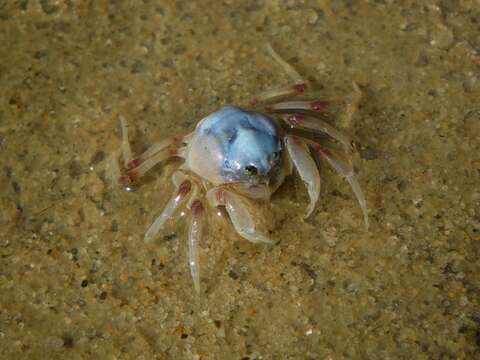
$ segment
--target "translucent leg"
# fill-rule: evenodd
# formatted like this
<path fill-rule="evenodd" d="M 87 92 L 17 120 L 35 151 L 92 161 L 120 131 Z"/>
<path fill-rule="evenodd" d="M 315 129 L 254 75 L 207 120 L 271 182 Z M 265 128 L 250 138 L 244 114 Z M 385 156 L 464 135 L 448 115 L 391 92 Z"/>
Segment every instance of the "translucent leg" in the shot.
<path fill-rule="evenodd" d="M 264 91 L 264 92 L 260 93 L 256 96 L 250 100 L 250 105 L 254 106 L 274 100 L 280 98 L 302 94 L 305 90 L 307 86 L 304 82 L 301 84 L 291 84 L 284 86 Z"/>
<path fill-rule="evenodd" d="M 272 104 L 266 107 L 266 111 L 280 111 L 295 112 L 300 110 L 317 112 L 328 113 L 328 110 L 331 106 L 333 100 L 324 100 L 319 99 L 311 101 L 289 101 Z"/>
<path fill-rule="evenodd" d="M 344 176 L 349 183 L 358 201 L 360 207 L 363 213 L 365 225 L 368 231 L 369 224 L 368 213 L 365 198 L 360 186 L 353 171 L 353 167 L 347 162 L 343 160 L 338 156 L 328 149 L 324 147 L 317 143 L 310 140 L 306 140 L 318 153 L 322 158 L 326 159 L 329 164 L 337 171 Z"/>
<path fill-rule="evenodd" d="M 200 276 L 199 253 L 199 246 L 202 236 L 204 219 L 204 208 L 202 202 L 199 200 L 194 200 L 190 206 L 191 214 L 189 226 L 188 243 L 188 258 L 190 270 L 195 290 L 198 295 L 200 292 Z"/>
<path fill-rule="evenodd" d="M 171 151 L 167 150 L 159 152 L 142 162 L 137 166 L 130 169 L 124 174 L 119 177 L 119 181 L 125 188 L 137 182 L 151 169 L 156 165 L 161 162 L 173 156 Z"/>
<path fill-rule="evenodd" d="M 316 117 L 334 114 L 338 114 L 340 124 L 341 122 L 346 128 L 350 123 L 356 111 L 362 95 L 361 91 L 356 83 L 353 83 L 353 91 L 344 98 L 340 99 L 334 96 L 324 98 L 320 97 L 315 100 L 287 101 L 267 105 L 263 108 L 268 112 L 294 113 L 301 112 L 308 112 L 313 113 Z M 343 111 L 342 107 L 346 109 Z"/>
<path fill-rule="evenodd" d="M 294 83 L 299 84 L 305 83 L 305 81 L 301 75 L 289 64 L 278 55 L 270 44 L 267 44 L 266 48 L 270 55 L 283 69 L 291 78 L 294 82 Z"/>
<path fill-rule="evenodd" d="M 362 93 L 358 85 L 353 81 L 353 92 L 349 94 L 346 98 L 346 109 L 340 116 L 339 122 L 345 127 L 349 126 L 353 117 L 357 110 L 362 96 Z"/>
<path fill-rule="evenodd" d="M 153 144 L 146 151 L 136 158 L 133 158 L 129 140 L 127 125 L 123 117 L 120 117 L 122 132 L 122 141 L 120 149 L 123 160 L 123 166 L 127 171 L 117 177 L 119 183 L 123 185 L 126 189 L 130 189 L 131 185 L 136 182 L 157 164 L 171 157 L 178 156 L 182 157 L 185 148 L 179 148 L 180 145 L 186 142 L 190 135 L 190 134 L 185 137 L 181 136 L 175 136 Z M 118 169 L 111 166 L 113 170 L 117 171 Z"/>
<path fill-rule="evenodd" d="M 151 145 L 148 149 L 136 158 L 130 161 L 127 168 L 133 168 L 138 166 L 145 161 L 161 152 L 167 151 L 172 156 L 178 156 L 182 157 L 180 149 L 184 149 L 186 147 L 180 148 L 181 144 L 187 144 L 192 134 L 189 134 L 185 136 L 174 136 L 155 143 Z"/>
<path fill-rule="evenodd" d="M 292 96 L 303 93 L 306 90 L 307 84 L 306 80 L 289 64 L 278 55 L 269 43 L 266 47 L 269 54 L 282 68 L 292 80 L 293 83 L 289 84 L 288 85 L 265 91 L 259 94 L 250 101 L 250 104 L 253 106 L 279 98 L 283 97 Z"/>
<path fill-rule="evenodd" d="M 174 219 L 176 211 L 185 201 L 192 188 L 192 183 L 182 173 L 176 172 L 173 177 L 173 181 L 177 187 L 177 191 L 170 199 L 160 215 L 156 219 L 152 225 L 150 226 L 145 235 L 144 240 L 148 242 L 152 241 L 168 220 Z"/>
<path fill-rule="evenodd" d="M 120 149 L 117 150 L 111 153 L 107 159 L 106 166 L 106 172 L 108 176 L 110 184 L 113 187 L 118 186 L 119 179 L 121 175 L 121 173 L 119 165 L 119 159 L 121 151 Z"/>
<path fill-rule="evenodd" d="M 354 144 L 352 140 L 346 135 L 325 121 L 314 117 L 303 114 L 295 113 L 290 114 L 285 114 L 281 116 L 282 120 L 293 128 L 299 128 L 308 130 L 319 133 L 323 133 L 328 135 L 342 144 L 347 152 L 347 153 L 352 152 L 354 148 Z"/>
<path fill-rule="evenodd" d="M 160 152 L 167 150 L 169 148 L 171 148 L 171 151 L 181 145 L 183 141 L 183 136 L 174 136 L 161 141 L 157 142 L 153 144 L 143 153 L 136 158 L 131 161 L 129 165 L 129 168 L 137 166 L 144 161 Z"/>
<path fill-rule="evenodd" d="M 255 243 L 260 242 L 270 243 L 272 241 L 257 230 L 254 220 L 246 204 L 247 200 L 241 196 L 231 191 L 229 191 L 223 188 L 214 188 L 207 192 L 207 199 L 212 207 L 224 206 L 230 218 L 235 229 L 239 235 L 248 240 Z"/>
<path fill-rule="evenodd" d="M 314 209 L 320 193 L 320 178 L 317 166 L 310 154 L 307 146 L 301 138 L 289 135 L 285 136 L 285 142 L 288 153 L 300 176 L 307 186 L 310 199 L 310 203 L 307 209 L 305 217 L 310 216 Z"/>
<path fill-rule="evenodd" d="M 132 153 L 129 141 L 128 131 L 128 127 L 126 122 L 124 118 L 120 115 L 120 119 L 122 134 L 122 136 L 121 151 L 125 167 L 128 168 L 128 166 L 132 159 Z"/>

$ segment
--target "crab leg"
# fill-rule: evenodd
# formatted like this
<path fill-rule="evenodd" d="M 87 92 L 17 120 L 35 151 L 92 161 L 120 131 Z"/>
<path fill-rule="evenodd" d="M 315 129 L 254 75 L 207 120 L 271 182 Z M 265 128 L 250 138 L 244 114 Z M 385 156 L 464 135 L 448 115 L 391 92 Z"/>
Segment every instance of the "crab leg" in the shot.
<path fill-rule="evenodd" d="M 348 95 L 346 99 L 346 110 L 342 115 L 341 113 L 340 119 L 344 126 L 348 126 L 357 110 L 359 104 L 362 97 L 362 92 L 356 82 L 352 82 L 353 86 L 353 92 Z"/>
<path fill-rule="evenodd" d="M 119 159 L 121 150 L 117 148 L 117 150 L 111 153 L 108 157 L 106 164 L 106 170 L 111 186 L 115 186 L 118 185 L 118 182 L 121 176 L 121 173 L 119 165 Z"/>
<path fill-rule="evenodd" d="M 344 176 L 350 185 L 358 201 L 360 207 L 363 213 L 365 226 L 368 230 L 369 224 L 368 213 L 365 198 L 357 179 L 354 173 L 353 168 L 349 163 L 343 160 L 338 156 L 336 155 L 330 150 L 311 140 L 307 140 L 314 150 L 316 150 L 322 158 L 326 159 L 329 164 L 338 172 Z"/>
<path fill-rule="evenodd" d="M 269 54 L 284 70 L 291 78 L 294 82 L 294 83 L 299 84 L 305 83 L 305 81 L 301 75 L 289 64 L 278 55 L 270 44 L 269 43 L 265 46 Z"/>
<path fill-rule="evenodd" d="M 180 144 L 185 143 L 191 134 L 184 137 L 182 136 L 175 136 L 153 144 L 146 151 L 136 158 L 132 158 L 132 153 L 128 136 L 128 127 L 122 116 L 120 119 L 122 131 L 122 143 L 120 149 L 123 158 L 124 166 L 127 170 L 126 174 L 117 177 L 118 181 L 124 186 L 127 187 L 138 180 L 157 164 L 171 157 L 177 156 L 182 157 L 185 148 L 178 148 Z M 111 165 L 112 173 L 119 173 L 118 165 L 116 168 Z M 118 157 L 118 151 L 112 155 Z"/>
<path fill-rule="evenodd" d="M 177 152 L 180 157 L 183 157 L 181 150 L 180 145 L 183 144 L 187 144 L 191 137 L 192 137 L 193 133 L 191 133 L 184 136 L 174 136 L 152 144 L 148 149 L 136 158 L 132 160 L 129 164 L 129 169 L 137 166 L 149 158 L 154 156 L 160 152 L 168 149 L 172 155 L 176 155 Z"/>
<path fill-rule="evenodd" d="M 125 186 L 127 186 L 137 181 L 142 177 L 151 169 L 159 163 L 172 157 L 178 156 L 181 157 L 184 150 L 184 148 L 177 149 L 175 148 L 170 148 L 156 153 L 142 162 L 137 162 L 137 159 L 131 160 L 130 165 L 135 163 L 135 167 L 130 168 L 125 175 L 120 176 L 119 181 L 121 183 Z"/>
<path fill-rule="evenodd" d="M 254 220 L 246 204 L 246 200 L 241 196 L 235 193 L 222 188 L 215 188 L 207 191 L 207 199 L 212 207 L 224 206 L 231 219 L 233 225 L 238 234 L 244 238 L 254 243 L 262 242 L 269 243 L 272 241 L 257 230 Z"/>
<path fill-rule="evenodd" d="M 294 96 L 302 93 L 306 90 L 307 84 L 306 80 L 289 64 L 278 55 L 269 43 L 266 47 L 269 54 L 283 69 L 292 80 L 294 84 L 291 84 L 273 89 L 268 90 L 258 94 L 255 98 L 251 99 L 250 104 L 254 106 L 258 104 L 270 101 L 277 98 L 285 97 L 290 96 Z"/>
<path fill-rule="evenodd" d="M 309 149 L 305 143 L 301 138 L 289 135 L 285 136 L 285 142 L 288 153 L 296 168 L 302 180 L 306 183 L 310 199 L 310 203 L 305 214 L 305 218 L 311 215 L 314 209 L 320 193 L 320 178 L 317 166 L 315 162 L 309 153 Z"/>
<path fill-rule="evenodd" d="M 121 115 L 120 117 L 120 121 L 121 125 L 122 135 L 121 151 L 124 162 L 124 165 L 127 169 L 132 158 L 132 153 L 128 137 L 128 128 L 127 124 L 125 120 Z"/>
<path fill-rule="evenodd" d="M 173 181 L 177 187 L 177 190 L 174 196 L 170 199 L 160 215 L 156 219 L 146 232 L 144 239 L 146 242 L 150 242 L 158 233 L 163 227 L 168 220 L 174 219 L 176 210 L 184 203 L 186 199 L 192 188 L 192 183 L 182 173 L 176 172 L 173 177 Z"/>
<path fill-rule="evenodd" d="M 264 103 L 276 99 L 289 96 L 294 96 L 303 93 L 306 89 L 307 85 L 304 83 L 300 83 L 298 84 L 288 85 L 268 90 L 262 92 L 255 97 L 250 100 L 250 105 L 255 106 L 260 103 Z"/>
<path fill-rule="evenodd" d="M 107 164 L 107 171 L 109 175 L 112 185 L 117 185 L 119 182 L 126 186 L 129 184 L 125 183 L 124 184 L 125 176 L 122 176 L 119 164 L 120 157 L 123 159 L 123 166 L 127 169 L 132 159 L 132 153 L 129 142 L 128 137 L 128 128 L 126 122 L 123 117 L 120 116 L 120 120 L 122 136 L 122 140 L 120 148 L 115 151 L 108 157 Z"/>
<path fill-rule="evenodd" d="M 189 224 L 188 247 L 188 253 L 189 265 L 192 278 L 195 290 L 197 294 L 200 293 L 200 277 L 199 254 L 199 245 L 201 240 L 203 227 L 204 207 L 200 200 L 196 199 L 192 203 L 190 207 L 191 215 Z"/>
<path fill-rule="evenodd" d="M 342 144 L 347 152 L 351 152 L 354 148 L 354 144 L 351 139 L 343 133 L 331 125 L 324 121 L 315 117 L 297 113 L 293 113 L 291 114 L 285 114 L 281 116 L 282 120 L 288 124 L 293 128 L 297 127 L 308 130 L 312 131 L 325 133 Z"/>
<path fill-rule="evenodd" d="M 131 169 L 138 166 L 143 162 L 149 158 L 154 156 L 158 153 L 165 150 L 169 147 L 177 148 L 189 138 L 191 134 L 185 136 L 173 136 L 164 140 L 157 142 L 153 144 L 143 153 L 137 157 L 133 158 L 129 140 L 128 129 L 127 123 L 123 117 L 120 117 L 120 120 L 122 132 L 122 139 L 121 148 L 120 148 L 124 162 L 124 168 Z"/>
<path fill-rule="evenodd" d="M 150 158 L 158 153 L 167 149 L 170 147 L 171 151 L 172 151 L 185 141 L 183 141 L 183 136 L 174 136 L 158 142 L 153 144 L 143 153 L 129 163 L 129 168 L 135 167 L 139 164 Z"/>
<path fill-rule="evenodd" d="M 276 103 L 268 106 L 266 108 L 267 111 L 285 111 L 289 112 L 304 111 L 309 111 L 325 113 L 330 106 L 331 106 L 332 102 L 331 100 L 324 100 L 318 99 L 313 101 L 307 100 L 309 101 L 288 101 Z"/>

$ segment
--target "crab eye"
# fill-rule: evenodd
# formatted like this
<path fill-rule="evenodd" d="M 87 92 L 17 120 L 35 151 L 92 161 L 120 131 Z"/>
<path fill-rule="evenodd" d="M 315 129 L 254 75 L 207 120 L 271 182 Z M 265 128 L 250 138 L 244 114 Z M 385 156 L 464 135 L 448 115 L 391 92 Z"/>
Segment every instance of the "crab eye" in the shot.
<path fill-rule="evenodd" d="M 280 155 L 280 153 L 278 152 L 274 152 L 272 155 L 272 160 L 273 160 L 275 161 L 279 159 Z"/>
<path fill-rule="evenodd" d="M 256 167 L 252 165 L 247 165 L 249 166 L 246 166 L 244 171 L 247 176 L 253 176 L 257 174 L 257 169 Z"/>

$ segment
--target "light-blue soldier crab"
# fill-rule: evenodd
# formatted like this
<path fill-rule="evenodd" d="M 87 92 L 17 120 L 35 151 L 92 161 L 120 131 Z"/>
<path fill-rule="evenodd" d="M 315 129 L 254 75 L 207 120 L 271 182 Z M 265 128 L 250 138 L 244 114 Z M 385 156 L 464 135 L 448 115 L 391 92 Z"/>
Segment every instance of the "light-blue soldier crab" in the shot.
<path fill-rule="evenodd" d="M 174 136 L 154 144 L 138 157 L 133 157 L 129 144 L 127 126 L 122 119 L 122 145 L 111 157 L 110 165 L 113 176 L 127 190 L 157 164 L 173 157 L 181 158 L 185 163 L 172 175 L 176 191 L 160 214 L 146 232 L 144 241 L 151 242 L 167 222 L 187 214 L 189 219 L 188 236 L 188 260 L 195 291 L 200 293 L 199 244 L 201 240 L 206 204 L 211 208 L 224 207 L 237 233 L 242 237 L 252 242 L 270 242 L 269 238 L 258 229 L 252 210 L 251 199 L 268 200 L 294 168 L 306 185 L 310 201 L 305 213 L 306 218 L 313 212 L 320 193 L 320 181 L 319 170 L 311 152 L 323 159 L 344 176 L 351 186 L 362 210 L 365 224 L 368 229 L 368 219 L 366 203 L 350 162 L 333 149 L 311 138 L 318 134 L 325 134 L 340 144 L 346 156 L 353 151 L 353 142 L 344 134 L 324 120 L 333 102 L 326 99 L 287 101 L 278 101 L 287 97 L 303 94 L 310 85 L 268 45 L 268 52 L 290 76 L 292 83 L 286 86 L 263 92 L 249 103 L 254 110 L 249 111 L 235 106 L 226 106 L 202 119 L 197 125 L 194 131 L 184 136 Z M 353 101 L 346 105 L 351 116 L 360 97 L 360 91 L 354 83 Z M 302 130 L 302 136 L 295 134 L 296 130 Z M 123 159 L 119 166 L 119 158 Z"/>

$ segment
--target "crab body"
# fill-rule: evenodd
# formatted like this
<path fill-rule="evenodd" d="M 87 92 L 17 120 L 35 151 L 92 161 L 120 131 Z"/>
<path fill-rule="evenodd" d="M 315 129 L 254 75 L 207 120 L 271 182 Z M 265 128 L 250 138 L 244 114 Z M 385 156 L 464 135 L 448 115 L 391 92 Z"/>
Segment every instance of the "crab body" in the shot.
<path fill-rule="evenodd" d="M 211 114 L 199 122 L 187 148 L 186 161 L 186 166 L 199 176 L 216 186 L 229 183 L 243 183 L 254 186 L 268 186 L 271 178 L 280 170 L 283 145 L 281 135 L 281 130 L 272 119 L 263 114 L 257 112 L 245 111 L 238 107 L 227 106 Z"/>
<path fill-rule="evenodd" d="M 258 228 L 253 206 L 249 199 L 259 199 L 267 201 L 294 168 L 305 184 L 310 198 L 304 217 L 312 214 L 320 194 L 320 178 L 317 164 L 312 157 L 313 152 L 343 175 L 351 186 L 363 212 L 365 224 L 368 228 L 368 218 L 365 199 L 354 174 L 351 162 L 329 147 L 308 137 L 295 135 L 291 132 L 292 128 L 313 134 L 326 134 L 342 146 L 344 155 L 350 155 L 353 150 L 352 143 L 348 137 L 324 120 L 333 101 L 321 99 L 274 102 L 281 98 L 303 94 L 307 86 L 307 82 L 269 47 L 269 52 L 291 77 L 293 84 L 264 92 L 250 101 L 255 109 L 249 110 L 234 106 L 227 106 L 209 115 L 199 122 L 192 133 L 182 136 L 174 136 L 153 144 L 141 155 L 133 157 L 130 148 L 126 123 L 122 120 L 123 145 L 112 155 L 110 165 L 112 178 L 128 188 L 156 165 L 172 157 L 180 157 L 185 163 L 172 175 L 176 191 L 144 236 L 146 241 L 152 241 L 168 221 L 177 218 L 188 209 L 188 259 L 195 290 L 200 292 L 199 245 L 201 241 L 207 203 L 209 208 L 224 207 L 237 233 L 242 237 L 253 242 L 271 242 Z M 352 115 L 360 94 L 358 87 L 354 84 L 354 95 L 347 112 Z M 118 160 L 123 156 L 123 164 L 119 167 Z"/>

